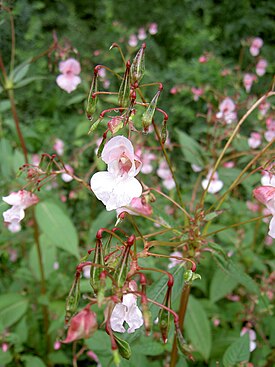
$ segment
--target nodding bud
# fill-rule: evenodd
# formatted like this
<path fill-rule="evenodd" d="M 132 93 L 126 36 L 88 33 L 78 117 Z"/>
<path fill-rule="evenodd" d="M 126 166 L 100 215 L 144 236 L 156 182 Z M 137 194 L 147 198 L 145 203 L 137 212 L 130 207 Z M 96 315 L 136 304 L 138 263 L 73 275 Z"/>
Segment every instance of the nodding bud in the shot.
<path fill-rule="evenodd" d="M 66 310 L 65 317 L 65 324 L 68 324 L 77 309 L 80 296 L 80 272 L 77 271 L 75 277 L 74 281 L 70 290 L 67 298 L 66 301 L 65 312 Z"/>
<path fill-rule="evenodd" d="M 87 102 L 86 113 L 87 117 L 91 122 L 92 120 L 94 112 L 95 114 L 97 102 L 98 98 L 96 93 L 98 90 L 98 69 L 96 66 L 94 69 L 94 74 Z"/>
<path fill-rule="evenodd" d="M 128 343 L 124 340 L 119 338 L 117 335 L 113 334 L 114 338 L 115 339 L 118 350 L 119 353 L 122 358 L 129 360 L 131 357 L 131 349 Z"/>
<path fill-rule="evenodd" d="M 153 98 L 148 107 L 146 111 L 143 113 L 142 118 L 143 131 L 144 133 L 148 133 L 149 126 L 151 125 L 152 121 L 154 115 L 158 100 L 159 97 L 161 92 L 159 89 L 156 94 Z"/>
<path fill-rule="evenodd" d="M 118 287 L 121 288 L 124 286 L 127 276 L 128 270 L 128 266 L 130 251 L 132 244 L 133 246 L 134 241 L 129 241 L 130 238 L 135 236 L 130 236 L 125 247 L 124 247 L 119 264 L 118 264 L 113 276 L 116 281 Z"/>
<path fill-rule="evenodd" d="M 96 248 L 95 246 L 93 265 L 91 266 L 90 279 L 90 283 L 95 293 L 97 293 L 100 287 L 101 279 L 101 275 L 103 270 L 104 264 L 105 266 L 104 257 L 102 243 L 100 239 L 97 239 L 96 242 Z"/>
<path fill-rule="evenodd" d="M 170 328 L 171 321 L 171 317 L 170 313 L 167 309 L 161 308 L 159 312 L 158 319 L 159 317 L 159 325 L 162 337 L 164 343 L 167 343 L 169 330 Z M 166 295 L 164 299 L 163 305 L 170 309 L 171 307 L 171 287 L 168 287 Z"/>
<path fill-rule="evenodd" d="M 91 337 L 97 329 L 98 327 L 96 315 L 97 314 L 90 310 L 90 305 L 88 305 L 76 315 L 72 318 L 71 323 L 68 330 L 67 336 L 65 340 L 63 340 L 63 343 L 68 343 L 81 339 L 87 339 Z"/>
<path fill-rule="evenodd" d="M 122 82 L 120 86 L 120 87 L 118 95 L 118 103 L 120 107 L 127 107 L 129 104 L 130 100 L 130 61 L 128 60 L 126 64 L 126 68 Z"/>
<path fill-rule="evenodd" d="M 144 42 L 141 47 L 137 53 L 135 57 L 131 66 L 130 73 L 131 84 L 138 83 L 139 83 L 143 76 L 145 71 L 145 60 L 144 62 L 145 56 L 145 51 L 146 45 Z"/>

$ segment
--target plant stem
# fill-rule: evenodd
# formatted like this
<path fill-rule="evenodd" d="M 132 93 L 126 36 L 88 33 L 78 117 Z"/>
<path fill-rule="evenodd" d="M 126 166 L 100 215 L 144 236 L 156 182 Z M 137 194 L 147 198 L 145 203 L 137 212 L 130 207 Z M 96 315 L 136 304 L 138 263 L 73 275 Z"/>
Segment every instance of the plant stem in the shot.
<path fill-rule="evenodd" d="M 182 332 L 183 332 L 183 328 L 184 320 L 187 308 L 188 301 L 189 299 L 190 289 L 191 287 L 189 283 L 185 283 L 183 288 L 182 291 L 180 304 L 180 308 L 178 313 L 179 317 L 179 326 Z M 170 367 L 175 367 L 176 365 L 178 356 L 177 341 L 176 335 L 175 334 L 174 338 L 172 350 L 171 355 Z"/>

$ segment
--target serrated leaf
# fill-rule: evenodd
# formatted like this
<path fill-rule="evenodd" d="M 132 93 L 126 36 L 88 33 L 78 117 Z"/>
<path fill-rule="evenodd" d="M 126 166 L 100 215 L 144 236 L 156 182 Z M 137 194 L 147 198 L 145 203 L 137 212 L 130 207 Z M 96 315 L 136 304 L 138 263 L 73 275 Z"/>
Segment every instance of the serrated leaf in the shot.
<path fill-rule="evenodd" d="M 43 362 L 41 358 L 34 356 L 29 355 L 25 355 L 21 357 L 24 362 L 24 367 L 46 367 L 45 363 Z"/>
<path fill-rule="evenodd" d="M 177 129 L 176 130 L 176 131 L 181 148 L 183 154 L 185 158 L 185 160 L 191 164 L 195 164 L 201 167 L 205 166 L 204 165 L 203 158 L 202 158 L 205 154 L 202 149 L 198 142 L 192 138 L 192 137 L 181 131 Z"/>
<path fill-rule="evenodd" d="M 12 325 L 18 321 L 26 312 L 28 307 L 28 299 L 25 297 L 21 295 L 14 293 L 8 293 L 10 294 L 5 294 L 0 296 L 0 323 L 6 328 Z"/>
<path fill-rule="evenodd" d="M 237 363 L 244 362 L 249 360 L 250 353 L 249 348 L 249 334 L 247 333 L 235 340 L 234 343 L 229 346 L 225 352 L 223 357 L 223 361 L 224 367 L 232 367 L 236 366 Z"/>
<path fill-rule="evenodd" d="M 54 203 L 50 201 L 45 201 L 37 204 L 35 208 L 35 215 L 39 226 L 42 232 L 46 235 L 53 245 L 64 250 L 78 258 L 79 258 L 78 241 L 78 236 L 74 225 L 69 217 L 59 206 Z"/>
<path fill-rule="evenodd" d="M 186 316 L 184 324 L 184 327 L 194 349 L 201 354 L 204 360 L 208 360 L 210 355 L 212 344 L 212 336 L 211 331 L 210 324 L 205 311 L 203 307 L 199 301 L 192 296 L 189 297 L 189 298 Z"/>
<path fill-rule="evenodd" d="M 238 282 L 238 281 L 229 274 L 220 269 L 217 269 L 213 276 L 210 288 L 210 299 L 213 303 L 216 302 L 221 299 L 226 295 L 232 292 L 235 287 L 237 286 Z"/>

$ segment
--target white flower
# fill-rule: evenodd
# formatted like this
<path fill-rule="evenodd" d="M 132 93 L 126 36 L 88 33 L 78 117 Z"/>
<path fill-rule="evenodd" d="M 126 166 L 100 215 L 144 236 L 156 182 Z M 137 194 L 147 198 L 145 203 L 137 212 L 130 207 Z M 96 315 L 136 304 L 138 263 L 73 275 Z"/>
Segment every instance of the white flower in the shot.
<path fill-rule="evenodd" d="M 218 192 L 222 189 L 223 185 L 223 183 L 220 179 L 219 181 L 218 173 L 216 171 L 214 174 L 210 183 L 210 185 L 209 182 L 210 178 L 212 174 L 212 173 L 210 170 L 206 178 L 202 182 L 202 186 L 205 191 L 208 185 L 209 184 L 208 190 L 206 190 L 210 193 L 214 194 Z"/>
<path fill-rule="evenodd" d="M 256 341 L 256 335 L 255 331 L 246 327 L 243 327 L 240 334 L 242 336 L 247 333 L 249 334 L 249 338 L 250 342 L 249 348 L 250 352 L 254 351 L 256 349 L 257 345 L 255 339 Z"/>
<path fill-rule="evenodd" d="M 107 172 L 98 172 L 92 176 L 90 183 L 92 189 L 97 198 L 103 202 L 106 206 L 106 210 L 108 211 L 129 205 L 132 199 L 141 195 L 142 191 L 142 187 L 139 181 L 135 177 L 139 172 L 141 168 L 141 162 L 134 152 L 134 149 L 131 142 L 123 136 L 118 136 L 111 139 L 105 146 L 102 152 L 102 159 L 107 165 Z"/>
<path fill-rule="evenodd" d="M 127 331 L 128 333 L 132 333 L 143 325 L 143 319 L 142 314 L 140 310 L 137 305 L 137 298 L 134 294 L 130 293 L 123 296 L 123 299 L 122 303 L 118 303 L 114 308 L 110 320 L 111 327 L 113 331 L 120 332 L 122 333 L 126 331 L 123 325 L 125 321 L 129 327 Z M 130 289 L 132 288 L 130 283 Z"/>

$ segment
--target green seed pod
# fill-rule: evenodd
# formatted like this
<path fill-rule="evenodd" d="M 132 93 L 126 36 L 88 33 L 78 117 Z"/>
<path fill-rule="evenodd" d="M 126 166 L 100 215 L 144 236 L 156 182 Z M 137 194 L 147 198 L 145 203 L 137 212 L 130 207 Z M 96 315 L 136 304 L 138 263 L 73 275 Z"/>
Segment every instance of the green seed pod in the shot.
<path fill-rule="evenodd" d="M 143 113 L 142 118 L 143 132 L 146 133 L 147 133 L 150 125 L 151 125 L 152 121 L 154 115 L 158 100 L 159 97 L 161 92 L 159 89 L 156 94 L 153 98 L 148 107 L 146 111 Z"/>
<path fill-rule="evenodd" d="M 183 336 L 179 327 L 176 327 L 176 332 L 177 344 L 180 351 L 191 360 L 193 360 L 192 351 L 192 350 L 186 342 Z"/>
<path fill-rule="evenodd" d="M 143 76 L 145 71 L 145 51 L 146 45 L 147 44 L 143 43 L 140 49 L 137 53 L 135 57 L 131 66 L 130 72 L 130 76 L 131 84 L 138 83 L 139 83 Z"/>
<path fill-rule="evenodd" d="M 100 286 L 100 276 L 103 270 L 104 265 L 104 257 L 102 243 L 100 239 L 96 239 L 96 245 L 94 255 L 93 263 L 96 265 L 101 265 L 99 266 L 91 266 L 90 279 L 90 283 L 95 293 L 97 293 L 98 290 Z"/>
<path fill-rule="evenodd" d="M 95 113 L 98 99 L 97 95 L 94 95 L 94 93 L 98 92 L 98 71 L 95 67 L 94 72 L 94 74 L 87 102 L 86 113 L 87 117 L 91 122 L 93 118 L 93 114 Z"/>
<path fill-rule="evenodd" d="M 80 296 L 80 275 L 77 273 L 67 298 L 66 301 L 65 312 L 66 310 L 65 317 L 65 323 L 67 324 L 75 313 L 77 309 Z"/>
<path fill-rule="evenodd" d="M 131 357 L 131 349 L 128 343 L 124 340 L 120 338 L 114 334 L 113 335 L 114 337 L 117 345 L 120 356 L 125 359 L 129 360 Z"/>
<path fill-rule="evenodd" d="M 123 251 L 121 258 L 121 260 L 118 265 L 115 271 L 113 276 L 116 281 L 118 287 L 121 288 L 124 286 L 127 277 L 128 269 L 128 263 L 131 245 L 129 245 L 127 244 Z"/>
<path fill-rule="evenodd" d="M 129 105 L 130 101 L 130 62 L 129 60 L 126 64 L 126 68 L 124 76 L 121 84 L 120 87 L 118 95 L 118 101 L 119 107 L 126 107 Z"/>

